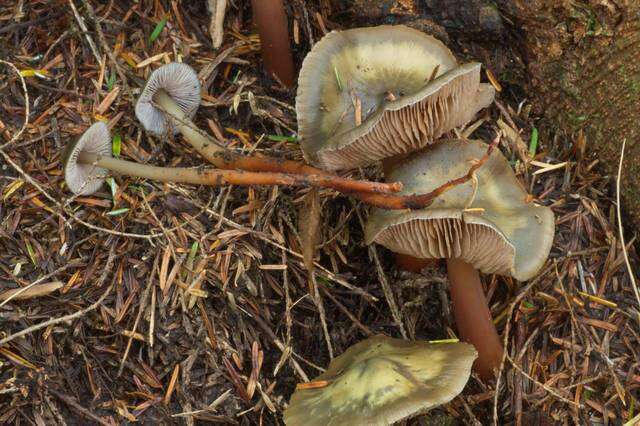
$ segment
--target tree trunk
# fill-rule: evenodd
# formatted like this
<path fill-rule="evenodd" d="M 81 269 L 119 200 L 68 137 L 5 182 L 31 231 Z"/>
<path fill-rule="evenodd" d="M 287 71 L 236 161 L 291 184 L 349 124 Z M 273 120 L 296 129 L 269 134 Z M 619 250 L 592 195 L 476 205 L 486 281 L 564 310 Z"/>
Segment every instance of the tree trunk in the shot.
<path fill-rule="evenodd" d="M 587 139 L 587 152 L 600 160 L 600 164 L 608 174 L 616 175 L 622 140 L 627 140 L 621 189 L 626 212 L 635 225 L 640 225 L 640 90 L 640 1 L 636 0 L 497 0 L 497 4 L 503 16 L 512 22 L 511 30 L 527 67 L 530 82 L 529 93 L 535 96 L 545 115 L 560 128 L 570 132 L 583 129 Z"/>
<path fill-rule="evenodd" d="M 359 18 L 358 24 L 403 23 L 431 33 L 452 47 L 463 62 L 467 57 L 482 61 L 497 74 L 503 73 L 513 80 L 505 82 L 523 86 L 528 97 L 534 99 L 534 107 L 551 127 L 575 135 L 580 129 L 585 133 L 587 153 L 600 160 L 600 166 L 605 173 L 615 176 L 623 139 L 627 140 L 621 189 L 624 210 L 634 226 L 640 226 L 640 104 L 640 0 L 349 0 L 347 9 Z"/>

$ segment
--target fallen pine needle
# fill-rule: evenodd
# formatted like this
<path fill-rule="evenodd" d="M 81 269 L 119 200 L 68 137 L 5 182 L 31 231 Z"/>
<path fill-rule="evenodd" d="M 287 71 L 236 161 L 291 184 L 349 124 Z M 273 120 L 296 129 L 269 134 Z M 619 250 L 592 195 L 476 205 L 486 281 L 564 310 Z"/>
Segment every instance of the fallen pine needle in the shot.
<path fill-rule="evenodd" d="M 163 402 L 166 406 L 170 401 L 173 393 L 178 379 L 178 376 L 180 364 L 176 364 L 171 377 Z"/>
<path fill-rule="evenodd" d="M 609 307 L 613 308 L 617 308 L 618 306 L 617 304 L 608 300 L 580 291 L 578 291 L 578 294 L 589 299 L 590 301 Z"/>
<path fill-rule="evenodd" d="M 322 380 L 320 381 L 315 381 L 303 383 L 300 383 L 296 385 L 296 390 L 315 389 L 323 388 L 328 386 L 331 382 Z"/>
<path fill-rule="evenodd" d="M 25 300 L 48 295 L 64 286 L 63 285 L 65 284 L 59 281 L 49 282 L 50 283 L 38 284 L 21 288 L 11 289 L 0 293 L 0 301 L 21 300 Z"/>

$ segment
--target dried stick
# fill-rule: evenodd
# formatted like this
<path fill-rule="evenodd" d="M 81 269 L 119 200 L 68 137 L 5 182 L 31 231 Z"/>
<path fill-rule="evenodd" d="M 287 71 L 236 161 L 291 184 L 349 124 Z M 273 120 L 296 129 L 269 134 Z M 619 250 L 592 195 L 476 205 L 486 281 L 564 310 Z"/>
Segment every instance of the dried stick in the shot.
<path fill-rule="evenodd" d="M 89 33 L 88 29 L 84 22 L 82 18 L 79 14 L 73 1 L 74 0 L 67 0 L 73 12 L 75 18 L 77 22 L 89 45 L 90 49 L 96 60 L 98 65 L 102 66 L 102 60 L 98 52 L 95 44 Z"/>
<path fill-rule="evenodd" d="M 439 186 L 429 193 L 414 195 L 376 194 L 375 193 L 359 194 L 351 194 L 355 197 L 367 204 L 384 209 L 395 210 L 409 209 L 414 210 L 422 209 L 428 207 L 439 196 L 457 186 L 465 183 L 472 179 L 476 171 L 489 159 L 491 154 L 499 143 L 500 139 L 500 134 L 488 145 L 487 152 L 479 159 L 474 161 L 472 165 L 465 175 L 449 181 Z"/>
<path fill-rule="evenodd" d="M 224 32 L 224 21 L 227 4 L 227 0 L 208 0 L 208 4 L 209 10 L 212 16 L 210 21 L 209 30 L 213 46 L 216 50 L 222 45 Z"/>

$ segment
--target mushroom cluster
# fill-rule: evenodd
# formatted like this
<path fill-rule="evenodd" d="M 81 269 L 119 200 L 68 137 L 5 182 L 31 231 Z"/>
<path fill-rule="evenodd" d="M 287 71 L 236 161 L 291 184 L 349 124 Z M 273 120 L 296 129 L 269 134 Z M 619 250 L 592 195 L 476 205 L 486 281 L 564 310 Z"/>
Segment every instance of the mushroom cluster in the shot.
<path fill-rule="evenodd" d="M 480 63 L 459 64 L 449 49 L 437 39 L 405 26 L 383 26 L 331 32 L 316 44 L 305 59 L 299 77 L 296 107 L 302 151 L 311 165 L 280 159 L 239 156 L 225 149 L 191 122 L 200 104 L 200 83 L 194 70 L 182 63 L 165 64 L 151 74 L 134 110 L 145 131 L 157 135 L 178 134 L 216 168 L 169 168 L 140 164 L 113 157 L 108 125 L 96 122 L 76 141 L 69 143 L 62 157 L 66 184 L 72 193 L 86 195 L 98 190 L 109 172 L 167 182 L 213 185 L 228 184 L 251 185 L 313 185 L 336 189 L 374 205 L 365 228 L 366 243 L 383 245 L 391 251 L 421 259 L 446 259 L 455 319 L 463 343 L 439 344 L 406 341 L 379 336 L 358 343 L 332 362 L 327 371 L 310 384 L 302 384 L 294 394 L 284 416 L 287 426 L 348 424 L 387 425 L 447 402 L 463 390 L 472 366 L 482 379 L 491 379 L 502 358 L 503 349 L 484 294 L 479 272 L 506 275 L 520 281 L 532 278 L 547 260 L 554 234 L 554 216 L 549 208 L 535 204 L 519 183 L 508 162 L 498 150 L 491 151 L 483 141 L 444 138 L 455 128 L 469 123 L 479 111 L 492 103 L 496 92 L 491 84 L 480 83 Z M 386 183 L 348 180 L 330 172 L 364 166 L 382 160 Z M 390 197 L 403 198 L 407 203 L 384 204 Z M 458 178 L 468 169 L 469 179 Z"/>
<path fill-rule="evenodd" d="M 400 194 L 408 195 L 429 193 L 460 176 L 487 151 L 487 144 L 480 141 L 443 139 L 449 131 L 472 120 L 477 112 L 491 104 L 495 95 L 494 86 L 480 82 L 480 63 L 459 64 L 449 49 L 433 37 L 403 26 L 380 26 L 331 32 L 315 45 L 303 62 L 296 101 L 301 146 L 308 161 L 327 170 L 351 169 L 382 160 L 386 180 L 404 184 Z M 425 208 L 412 210 L 372 209 L 364 233 L 367 244 L 377 243 L 396 253 L 420 259 L 446 259 L 455 319 L 462 340 L 471 343 L 478 353 L 473 368 L 484 381 L 492 379 L 502 359 L 503 348 L 488 307 L 479 272 L 506 275 L 518 280 L 531 279 L 547 260 L 554 236 L 554 216 L 549 208 L 535 204 L 520 184 L 508 162 L 499 151 L 490 149 L 484 165 L 472 173 L 472 178 L 450 188 Z M 393 382 L 394 376 L 409 365 L 419 369 L 421 358 L 404 357 L 412 343 L 386 344 L 379 354 L 369 350 L 369 340 L 358 344 L 336 359 L 316 381 L 326 381 L 321 389 L 303 387 L 294 393 L 284 419 L 288 426 L 312 424 L 388 424 L 432 407 L 431 400 L 417 398 L 399 381 Z M 424 383 L 423 378 L 409 379 L 409 372 L 402 376 L 417 386 Z M 460 379 L 459 393 L 468 377 L 461 374 Z M 393 410 L 400 405 L 405 408 L 412 404 L 413 410 Z M 432 360 L 423 352 L 424 362 Z M 446 385 L 436 381 L 443 392 Z"/>

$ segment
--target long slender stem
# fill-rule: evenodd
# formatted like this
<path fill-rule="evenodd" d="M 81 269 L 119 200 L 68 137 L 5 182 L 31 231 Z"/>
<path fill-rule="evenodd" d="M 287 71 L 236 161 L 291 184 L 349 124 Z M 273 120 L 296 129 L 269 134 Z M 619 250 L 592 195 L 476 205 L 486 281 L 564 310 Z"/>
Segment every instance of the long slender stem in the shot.
<path fill-rule="evenodd" d="M 296 161 L 262 156 L 245 156 L 234 153 L 220 146 L 211 138 L 199 129 L 189 120 L 176 102 L 165 92 L 161 90 L 154 97 L 154 101 L 166 113 L 173 118 L 174 124 L 187 142 L 205 159 L 217 167 L 224 169 L 236 169 L 259 172 L 285 173 L 292 174 L 306 175 L 310 185 L 314 184 L 319 186 L 331 188 L 344 193 L 365 192 L 377 192 L 381 193 L 396 192 L 403 188 L 401 183 L 385 183 L 346 179 Z"/>
<path fill-rule="evenodd" d="M 92 164 L 119 174 L 149 179 L 162 182 L 184 183 L 188 184 L 218 186 L 226 184 L 241 185 L 295 185 L 301 183 L 296 181 L 296 176 L 276 173 L 257 173 L 244 171 L 209 169 L 162 167 L 153 166 L 87 153 L 82 153 L 78 158 L 78 163 Z"/>
<path fill-rule="evenodd" d="M 321 170 L 295 162 L 268 157 L 248 157 L 240 156 L 221 147 L 212 139 L 206 136 L 187 118 L 179 107 L 162 89 L 153 97 L 158 106 L 171 116 L 174 120 L 175 124 L 184 137 L 205 159 L 218 167 L 228 169 L 232 168 L 256 171 L 276 171 L 297 174 L 312 173 L 307 176 L 324 176 L 324 183 L 316 185 L 334 189 L 358 199 L 367 204 L 384 209 L 397 210 L 409 209 L 414 210 L 422 209 L 432 204 L 435 198 L 453 188 L 470 180 L 475 172 L 489 159 L 491 154 L 501 140 L 499 135 L 488 145 L 486 153 L 472 164 L 466 174 L 443 184 L 432 191 L 424 194 L 400 195 L 387 193 L 401 190 L 402 184 L 398 182 L 391 183 L 385 188 L 382 183 L 344 179 Z M 363 185 L 367 188 L 356 189 L 359 185 Z"/>
<path fill-rule="evenodd" d="M 478 358 L 474 364 L 474 369 L 484 381 L 495 378 L 495 372 L 499 367 L 502 359 L 503 349 L 499 336 L 492 320 L 478 272 L 473 266 L 459 259 L 447 259 L 447 267 L 450 285 L 450 290 L 456 324 L 462 340 L 466 341 L 472 344 L 478 352 Z"/>
<path fill-rule="evenodd" d="M 262 56 L 267 73 L 273 75 L 283 84 L 289 88 L 293 87 L 295 80 L 294 69 L 289 37 L 287 17 L 284 9 L 283 0 L 252 0 L 252 8 L 254 21 L 258 29 L 260 35 Z"/>

